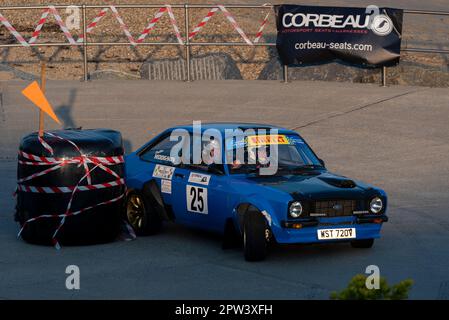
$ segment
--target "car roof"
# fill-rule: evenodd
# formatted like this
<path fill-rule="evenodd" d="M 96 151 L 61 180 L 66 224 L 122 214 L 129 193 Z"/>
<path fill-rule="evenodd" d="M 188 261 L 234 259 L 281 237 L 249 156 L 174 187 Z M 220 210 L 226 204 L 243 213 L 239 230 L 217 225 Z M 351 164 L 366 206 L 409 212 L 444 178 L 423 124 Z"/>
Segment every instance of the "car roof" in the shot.
<path fill-rule="evenodd" d="M 201 132 L 210 129 L 214 129 L 219 130 L 222 134 L 228 129 L 233 130 L 241 129 L 239 130 L 258 129 L 272 130 L 276 129 L 279 133 L 288 134 L 297 134 L 295 131 L 274 125 L 257 123 L 247 123 L 225 122 L 210 122 L 206 123 L 201 123 Z M 184 129 L 190 132 L 194 131 L 193 130 L 193 125 L 181 125 L 170 128 L 170 130 L 177 129 Z"/>

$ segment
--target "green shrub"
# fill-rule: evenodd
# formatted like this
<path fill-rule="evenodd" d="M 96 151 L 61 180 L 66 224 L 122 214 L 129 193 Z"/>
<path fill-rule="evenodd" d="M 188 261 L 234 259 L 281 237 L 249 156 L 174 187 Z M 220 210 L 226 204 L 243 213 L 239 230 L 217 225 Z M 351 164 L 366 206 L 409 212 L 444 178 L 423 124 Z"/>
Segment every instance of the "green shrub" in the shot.
<path fill-rule="evenodd" d="M 367 275 L 359 274 L 352 278 L 347 288 L 346 288 L 339 292 L 332 292 L 330 298 L 334 300 L 399 300 L 408 299 L 409 292 L 414 282 L 410 279 L 402 281 L 395 285 L 389 286 L 386 279 L 383 277 L 380 278 L 380 289 L 367 289 L 366 284 Z"/>

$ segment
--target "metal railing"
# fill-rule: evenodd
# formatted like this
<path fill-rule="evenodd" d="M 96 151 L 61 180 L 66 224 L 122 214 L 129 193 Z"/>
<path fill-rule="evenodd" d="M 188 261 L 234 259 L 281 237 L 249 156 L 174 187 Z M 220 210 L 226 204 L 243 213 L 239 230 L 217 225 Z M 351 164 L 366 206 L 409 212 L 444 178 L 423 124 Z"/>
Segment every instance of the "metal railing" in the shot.
<path fill-rule="evenodd" d="M 186 76 L 185 81 L 191 81 L 191 47 L 198 46 L 243 46 L 272 47 L 276 46 L 276 42 L 271 42 L 255 43 L 249 44 L 245 42 L 193 42 L 189 40 L 190 28 L 190 9 L 204 9 L 217 7 L 217 5 L 207 4 L 175 4 L 170 7 L 184 10 L 184 37 L 185 41 L 183 43 L 173 42 L 141 42 L 133 46 L 179 46 L 185 48 L 185 72 Z M 29 44 L 29 47 L 54 47 L 81 46 L 83 49 L 83 77 L 84 81 L 88 81 L 89 70 L 88 69 L 88 57 L 87 48 L 97 46 L 131 46 L 130 42 L 88 42 L 86 13 L 88 9 L 101 9 L 109 6 L 112 4 L 105 4 L 103 5 L 82 5 L 82 28 L 83 42 L 72 44 L 64 42 L 65 43 L 37 43 Z M 400 51 L 405 52 L 436 54 L 449 54 L 449 49 L 427 48 L 415 48 L 403 47 Z M 403 14 L 420 15 L 445 16 L 449 17 L 449 11 L 408 10 L 406 9 Z M 117 8 L 130 9 L 151 9 L 160 8 L 163 4 L 122 4 L 113 6 Z M 40 6 L 0 6 L 0 11 L 11 10 L 18 10 L 47 9 L 48 6 L 38 5 Z M 272 9 L 273 5 L 223 5 L 227 8 L 242 9 Z M 381 71 L 382 86 L 387 86 L 387 68 L 382 66 Z M 23 47 L 21 43 L 5 44 L 0 44 L 0 48 L 6 48 Z M 288 67 L 286 64 L 283 68 L 283 82 L 288 83 Z M 55 5 L 54 8 L 59 9 L 64 9 L 71 5 Z"/>

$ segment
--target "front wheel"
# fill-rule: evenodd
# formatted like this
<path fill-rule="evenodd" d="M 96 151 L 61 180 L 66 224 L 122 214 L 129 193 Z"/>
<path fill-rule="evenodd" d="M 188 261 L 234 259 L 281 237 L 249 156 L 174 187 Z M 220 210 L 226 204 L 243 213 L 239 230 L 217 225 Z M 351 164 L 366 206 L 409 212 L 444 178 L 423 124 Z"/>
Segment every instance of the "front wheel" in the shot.
<path fill-rule="evenodd" d="M 267 233 L 270 233 L 265 219 L 261 213 L 257 211 L 250 211 L 245 214 L 244 218 L 243 233 L 244 254 L 246 261 L 260 261 L 265 259 L 267 254 L 267 248 L 268 240 Z"/>
<path fill-rule="evenodd" d="M 126 205 L 126 218 L 135 231 L 137 235 L 142 236 L 149 235 L 153 235 L 159 232 L 162 225 L 162 221 L 154 207 L 148 199 L 140 192 L 135 191 L 128 195 Z"/>
<path fill-rule="evenodd" d="M 351 246 L 354 248 L 370 248 L 372 247 L 374 243 L 374 239 L 364 239 L 362 240 L 357 240 L 351 241 Z"/>

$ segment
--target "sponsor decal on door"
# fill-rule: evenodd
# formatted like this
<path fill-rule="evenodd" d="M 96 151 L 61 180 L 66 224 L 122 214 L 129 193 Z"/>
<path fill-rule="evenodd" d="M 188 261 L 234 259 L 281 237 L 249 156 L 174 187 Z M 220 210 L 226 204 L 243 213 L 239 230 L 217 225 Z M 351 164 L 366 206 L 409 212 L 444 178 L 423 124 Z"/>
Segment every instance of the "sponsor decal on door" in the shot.
<path fill-rule="evenodd" d="M 193 183 L 195 183 L 205 185 L 209 185 L 209 182 L 211 177 L 210 175 L 206 175 L 204 174 L 191 172 L 189 178 L 188 182 Z"/>
<path fill-rule="evenodd" d="M 159 165 L 159 164 L 155 166 L 153 173 L 153 177 L 171 180 L 174 172 L 175 170 L 175 168 L 173 167 L 161 165 Z"/>

